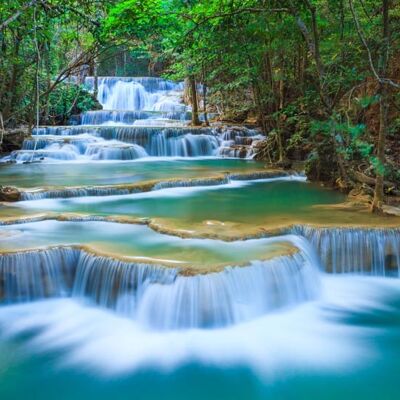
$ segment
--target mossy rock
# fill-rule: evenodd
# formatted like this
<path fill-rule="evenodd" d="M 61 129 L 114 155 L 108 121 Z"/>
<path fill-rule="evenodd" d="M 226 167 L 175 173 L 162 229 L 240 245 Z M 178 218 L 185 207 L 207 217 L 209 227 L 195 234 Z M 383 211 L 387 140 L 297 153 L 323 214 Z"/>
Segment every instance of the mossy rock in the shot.
<path fill-rule="evenodd" d="M 19 190 L 17 188 L 8 186 L 0 186 L 0 201 L 11 202 L 15 202 L 20 200 L 21 198 L 21 194 Z"/>

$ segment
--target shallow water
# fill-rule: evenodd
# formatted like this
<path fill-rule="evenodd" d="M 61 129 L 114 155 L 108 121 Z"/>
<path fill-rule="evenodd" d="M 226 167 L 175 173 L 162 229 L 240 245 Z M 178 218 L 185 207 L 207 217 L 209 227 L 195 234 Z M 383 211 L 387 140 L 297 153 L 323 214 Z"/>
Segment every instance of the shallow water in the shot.
<path fill-rule="evenodd" d="M 323 204 L 327 205 L 341 203 L 345 197 L 339 193 L 322 189 L 315 185 L 305 183 L 300 181 L 277 178 L 272 180 L 246 181 L 236 181 L 223 185 L 215 186 L 162 189 L 150 192 L 127 195 L 100 197 L 88 197 L 65 199 L 51 199 L 19 202 L 14 205 L 30 212 L 42 212 L 47 211 L 83 213 L 94 215 L 120 215 L 150 218 L 159 218 L 174 221 L 189 228 L 193 223 L 200 223 L 207 221 L 233 222 L 250 224 L 262 222 L 264 223 L 283 215 L 288 220 L 292 220 L 296 217 L 311 218 L 317 212 L 311 207 Z"/>
<path fill-rule="evenodd" d="M 189 264 L 205 270 L 214 264 L 234 265 L 259 259 L 270 258 L 269 254 L 285 254 L 291 249 L 290 240 L 288 242 L 283 236 L 281 240 L 261 239 L 244 241 L 228 242 L 206 239 L 182 239 L 178 237 L 160 234 L 144 225 L 89 221 L 81 222 L 64 222 L 48 220 L 44 221 L 4 226 L 0 227 L 0 250 L 7 251 L 34 249 L 41 247 L 67 245 L 87 245 L 100 251 L 118 256 L 138 257 L 144 260 L 150 260 L 180 264 Z"/>
<path fill-rule="evenodd" d="M 16 164 L 0 165 L 0 181 L 2 185 L 10 185 L 25 188 L 48 186 L 70 186 L 132 183 L 141 181 L 174 178 L 189 178 L 214 176 L 226 172 L 250 172 L 254 170 L 263 170 L 264 163 L 247 160 L 232 159 L 174 160 L 162 160 L 152 159 L 150 160 L 139 160 L 128 162 L 103 162 L 81 163 L 70 162 L 66 163 L 35 163 L 27 165 L 23 164 Z"/>

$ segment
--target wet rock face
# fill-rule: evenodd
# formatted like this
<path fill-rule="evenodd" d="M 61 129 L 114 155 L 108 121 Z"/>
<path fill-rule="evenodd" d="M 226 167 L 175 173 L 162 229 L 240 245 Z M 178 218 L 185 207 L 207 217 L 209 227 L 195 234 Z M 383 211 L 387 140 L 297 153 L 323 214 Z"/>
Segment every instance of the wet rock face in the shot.
<path fill-rule="evenodd" d="M 68 121 L 68 125 L 70 125 L 77 126 L 81 124 L 81 114 L 75 114 L 71 115 Z"/>
<path fill-rule="evenodd" d="M 245 158 L 249 158 L 254 155 L 254 151 L 258 143 L 265 138 L 259 130 L 249 128 L 242 126 L 219 126 L 214 131 L 221 135 L 223 140 L 219 155 L 224 157 Z"/>
<path fill-rule="evenodd" d="M 251 149 L 250 146 L 245 146 L 231 145 L 233 146 L 221 148 L 220 155 L 224 157 L 245 158 L 247 158 L 251 153 L 250 154 Z"/>
<path fill-rule="evenodd" d="M 18 128 L 14 129 L 6 130 L 3 137 L 3 141 L 0 145 L 0 153 L 6 153 L 21 149 L 23 143 L 26 138 L 30 136 L 29 131 L 27 127 Z"/>
<path fill-rule="evenodd" d="M 21 198 L 21 194 L 17 188 L 8 186 L 0 186 L 0 201 L 12 202 L 19 201 Z"/>

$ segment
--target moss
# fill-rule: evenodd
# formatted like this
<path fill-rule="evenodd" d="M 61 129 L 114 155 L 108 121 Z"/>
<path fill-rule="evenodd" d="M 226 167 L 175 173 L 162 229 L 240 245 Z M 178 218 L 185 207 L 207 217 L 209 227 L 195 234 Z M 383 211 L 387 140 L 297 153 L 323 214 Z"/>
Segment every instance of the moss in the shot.
<path fill-rule="evenodd" d="M 20 200 L 21 198 L 21 193 L 17 188 L 8 186 L 0 186 L 0 201 L 7 202 L 15 202 Z"/>

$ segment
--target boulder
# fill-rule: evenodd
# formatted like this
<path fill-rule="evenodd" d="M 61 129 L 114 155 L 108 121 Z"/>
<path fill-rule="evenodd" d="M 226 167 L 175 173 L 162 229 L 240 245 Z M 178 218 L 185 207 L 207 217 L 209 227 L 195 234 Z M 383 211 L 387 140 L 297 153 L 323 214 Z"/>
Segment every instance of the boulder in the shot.
<path fill-rule="evenodd" d="M 21 193 L 20 192 L 17 188 L 8 186 L 0 186 L 0 201 L 11 202 L 19 201 L 21 197 Z"/>
<path fill-rule="evenodd" d="M 30 136 L 29 128 L 25 127 L 13 129 L 6 129 L 4 134 L 2 143 L 0 143 L 0 153 L 8 153 L 22 148 L 23 141 Z"/>

